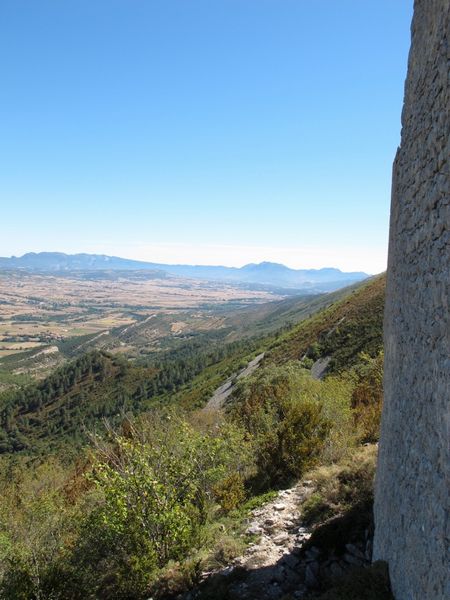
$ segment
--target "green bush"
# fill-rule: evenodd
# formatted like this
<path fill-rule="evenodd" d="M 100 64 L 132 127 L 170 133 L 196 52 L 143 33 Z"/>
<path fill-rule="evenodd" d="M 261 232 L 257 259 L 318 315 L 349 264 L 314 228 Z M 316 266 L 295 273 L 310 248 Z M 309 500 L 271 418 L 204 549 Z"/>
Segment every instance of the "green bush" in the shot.
<path fill-rule="evenodd" d="M 302 367 L 306 369 L 311 369 L 314 364 L 315 361 L 311 358 L 307 357 L 305 357 L 301 362 Z"/>
<path fill-rule="evenodd" d="M 36 600 L 58 598 L 53 592 L 54 583 L 61 572 L 60 566 L 64 561 L 66 554 L 66 543 L 70 544 L 76 529 L 77 509 L 66 504 L 64 497 L 64 486 L 66 474 L 58 462 L 50 459 L 46 463 L 29 465 L 21 461 L 6 466 L 0 485 L 2 490 L 0 505 L 0 598 L 7 600 L 13 599 Z"/>
<path fill-rule="evenodd" d="M 356 384 L 352 394 L 352 407 L 354 412 L 355 422 L 361 441 L 367 443 L 376 442 L 379 437 L 383 399 L 383 365 L 384 355 L 381 351 L 377 356 L 373 358 L 366 354 L 360 354 L 361 362 L 354 371 L 356 378 Z"/>
<path fill-rule="evenodd" d="M 217 489 L 223 489 L 224 482 L 243 477 L 239 473 L 247 468 L 250 454 L 241 432 L 237 427 L 226 424 L 217 427 L 213 433 L 200 432 L 183 420 L 172 416 L 159 417 L 155 416 L 136 427 L 128 424 L 126 435 L 112 434 L 110 442 L 97 448 L 90 477 L 99 496 L 98 505 L 86 520 L 83 541 L 78 553 L 81 561 L 76 570 L 86 572 L 91 586 L 100 598 L 139 597 L 145 594 L 159 570 L 171 561 L 183 560 L 200 544 L 202 532 L 212 506 L 215 502 Z M 235 486 L 233 503 L 242 501 Z M 230 502 L 230 497 L 220 499 Z"/>
<path fill-rule="evenodd" d="M 236 472 L 234 472 L 214 486 L 213 491 L 215 498 L 225 512 L 229 512 L 233 510 L 243 503 L 246 497 L 244 481 L 242 475 Z"/>
<path fill-rule="evenodd" d="M 341 459 L 356 441 L 352 410 L 350 405 L 353 383 L 350 379 L 334 377 L 323 381 L 316 381 L 296 362 L 281 367 L 268 366 L 246 380 L 239 382 L 234 394 L 234 401 L 230 409 L 230 417 L 234 422 L 242 424 L 254 441 L 258 475 L 252 483 L 254 491 L 287 484 L 292 479 L 301 477 L 304 472 L 320 460 L 330 462 Z"/>
<path fill-rule="evenodd" d="M 281 367 L 269 366 L 246 380 L 239 383 L 235 392 L 230 414 L 232 420 L 243 425 L 254 442 L 258 474 L 252 483 L 254 491 L 286 484 L 292 479 L 299 477 L 318 460 L 326 445 L 332 430 L 332 422 L 326 413 L 332 414 L 321 398 L 320 392 L 323 386 L 321 382 L 313 381 L 303 368 L 294 363 Z"/>
<path fill-rule="evenodd" d="M 120 433 L 110 431 L 107 441 L 97 440 L 90 459 L 84 466 L 87 476 L 64 471 L 53 462 L 28 469 L 18 468 L 10 484 L 11 473 L 6 474 L 0 504 L 0 599 L 69 600 L 119 599 L 138 600 L 148 597 L 153 584 L 170 562 L 179 561 L 181 572 L 191 556 L 204 542 L 219 499 L 229 510 L 244 500 L 243 481 L 252 469 L 251 447 L 240 427 L 223 422 L 201 431 L 174 415 L 154 414 L 136 424 L 126 421 Z M 232 484 L 226 495 L 226 484 Z"/>

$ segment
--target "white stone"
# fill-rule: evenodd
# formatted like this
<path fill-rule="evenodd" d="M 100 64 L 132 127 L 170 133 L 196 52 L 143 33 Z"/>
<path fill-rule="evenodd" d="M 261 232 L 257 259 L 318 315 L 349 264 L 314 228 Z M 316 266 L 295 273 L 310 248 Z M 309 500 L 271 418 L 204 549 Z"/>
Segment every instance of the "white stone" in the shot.
<path fill-rule="evenodd" d="M 388 561 L 395 600 L 448 600 L 450 596 L 449 550 L 444 538 L 449 525 L 450 435 L 450 367 L 447 362 L 450 355 L 450 201 L 450 181 L 448 160 L 450 155 L 450 88 L 449 84 L 450 0 L 415 0 L 412 45 L 410 54 L 403 111 L 401 144 L 394 163 L 393 174 L 385 320 L 385 364 L 384 381 L 385 395 L 377 472 L 374 513 L 376 525 L 373 558 Z"/>

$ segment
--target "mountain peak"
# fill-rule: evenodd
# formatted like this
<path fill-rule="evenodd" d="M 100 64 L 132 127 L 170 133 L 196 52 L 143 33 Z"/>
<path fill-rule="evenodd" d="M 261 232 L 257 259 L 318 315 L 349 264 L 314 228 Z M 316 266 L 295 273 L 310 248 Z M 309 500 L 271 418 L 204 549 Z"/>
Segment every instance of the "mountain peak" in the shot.
<path fill-rule="evenodd" d="M 112 271 L 148 270 L 159 271 L 163 278 L 168 274 L 184 278 L 199 279 L 249 285 L 261 285 L 317 293 L 334 290 L 369 277 L 364 273 L 345 273 L 336 268 L 308 269 L 293 269 L 279 263 L 268 261 L 247 264 L 240 268 L 220 266 L 192 265 L 171 265 L 127 259 L 99 254 L 80 253 L 71 255 L 60 252 L 29 252 L 20 257 L 0 258 L 0 268 L 17 268 L 34 271 L 60 272 L 105 270 Z"/>

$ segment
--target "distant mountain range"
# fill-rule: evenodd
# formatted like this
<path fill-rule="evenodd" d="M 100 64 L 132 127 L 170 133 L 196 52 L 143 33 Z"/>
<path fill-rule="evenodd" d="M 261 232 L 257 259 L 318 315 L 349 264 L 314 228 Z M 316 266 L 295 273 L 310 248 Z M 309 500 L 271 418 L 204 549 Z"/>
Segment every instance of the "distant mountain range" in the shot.
<path fill-rule="evenodd" d="M 171 265 L 133 260 L 110 256 L 91 254 L 77 254 L 71 255 L 55 252 L 42 252 L 38 253 L 27 253 L 20 257 L 0 258 L 0 269 L 21 269 L 30 271 L 59 272 L 82 271 L 127 271 L 146 270 L 159 271 L 163 277 L 169 274 L 179 277 L 201 279 L 212 281 L 231 282 L 237 284 L 254 284 L 314 292 L 321 292 L 332 291 L 362 280 L 370 276 L 363 272 L 343 272 L 336 268 L 308 269 L 291 269 L 281 264 L 269 262 L 264 262 L 257 264 L 248 264 L 240 268 L 220 266 L 186 265 Z"/>

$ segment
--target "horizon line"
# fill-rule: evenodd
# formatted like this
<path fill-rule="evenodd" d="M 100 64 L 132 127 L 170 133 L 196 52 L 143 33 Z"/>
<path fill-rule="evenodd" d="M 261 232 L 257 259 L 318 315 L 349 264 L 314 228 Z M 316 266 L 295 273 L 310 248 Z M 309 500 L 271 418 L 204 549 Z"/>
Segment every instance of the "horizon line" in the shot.
<path fill-rule="evenodd" d="M 140 258 L 133 258 L 122 256 L 118 254 L 111 254 L 92 252 L 69 252 L 44 250 L 42 251 L 27 251 L 20 255 L 12 254 L 9 256 L 0 256 L 0 259 L 4 259 L 8 260 L 15 259 L 21 259 L 28 255 L 57 254 L 69 257 L 78 256 L 95 256 L 136 262 L 140 262 L 144 264 L 150 264 L 173 267 L 179 266 L 190 267 L 205 267 L 234 269 L 238 270 L 250 266 L 258 266 L 266 264 L 271 265 L 276 265 L 294 271 L 312 271 L 335 270 L 344 273 L 361 273 L 369 276 L 373 276 L 383 272 L 371 273 L 364 270 L 344 270 L 338 267 L 333 266 L 311 267 L 291 267 L 282 262 L 270 260 L 262 260 L 258 262 L 245 262 L 239 266 L 220 263 L 176 262 L 165 262 Z"/>

